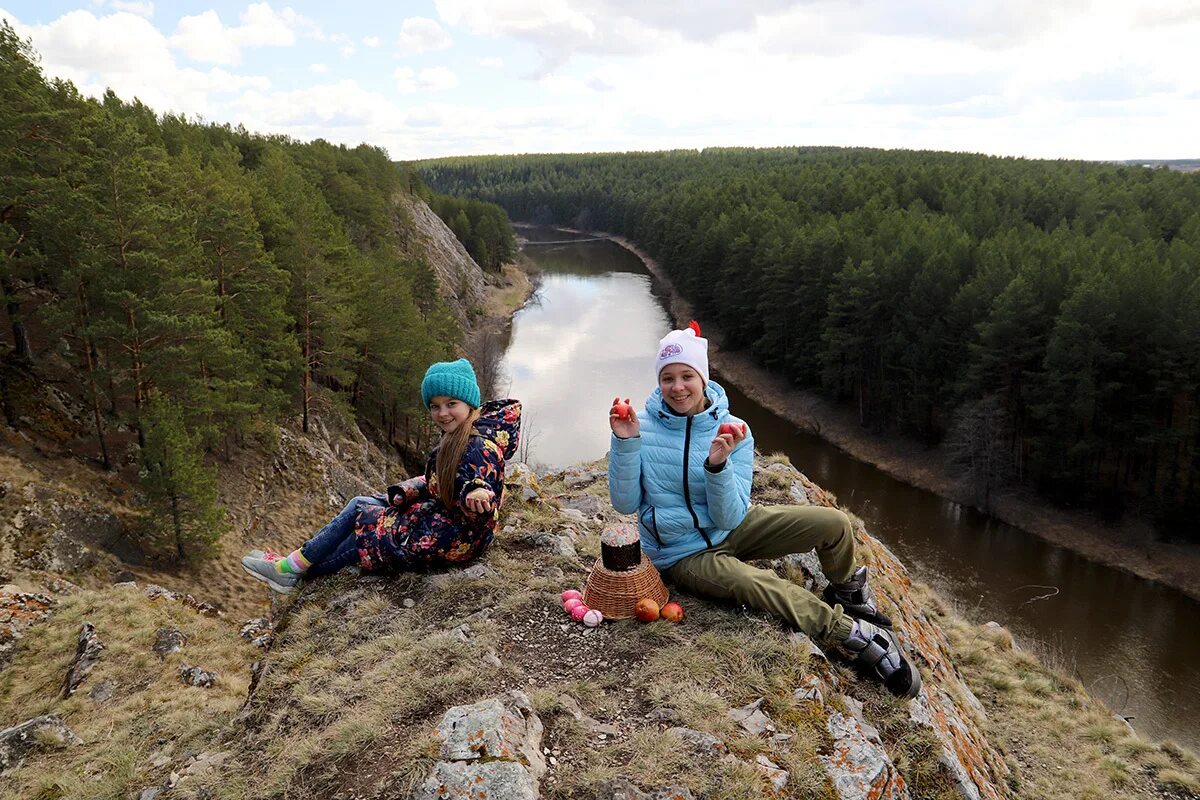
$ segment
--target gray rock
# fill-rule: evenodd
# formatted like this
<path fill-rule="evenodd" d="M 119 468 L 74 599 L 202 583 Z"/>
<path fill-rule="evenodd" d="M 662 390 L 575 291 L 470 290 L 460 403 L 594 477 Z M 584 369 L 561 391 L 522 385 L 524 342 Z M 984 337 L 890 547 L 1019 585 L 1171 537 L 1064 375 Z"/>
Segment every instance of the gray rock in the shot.
<path fill-rule="evenodd" d="M 682 718 L 677 710 L 666 707 L 656 707 L 646 714 L 646 720 L 671 724 L 682 722 Z"/>
<path fill-rule="evenodd" d="M 939 763 L 946 771 L 954 782 L 960 796 L 965 800 L 980 800 L 981 793 L 969 771 L 953 749 L 947 745 L 934 722 L 935 713 L 931 706 L 931 700 L 927 690 L 923 690 L 909 705 L 909 716 L 912 721 L 933 731 L 942 743 L 942 752 L 939 758 Z M 938 704 L 948 727 L 969 742 L 969 734 L 954 705 L 943 702 Z"/>
<path fill-rule="evenodd" d="M 823 704 L 824 700 L 820 685 L 820 681 L 815 675 L 809 674 L 802 681 L 800 686 L 794 690 L 793 695 L 796 700 L 813 701 Z"/>
<path fill-rule="evenodd" d="M 89 693 L 89 698 L 98 703 L 103 703 L 109 701 L 113 696 L 115 688 L 115 683 L 111 680 L 106 680 L 94 687 Z"/>
<path fill-rule="evenodd" d="M 460 580 L 476 580 L 489 579 L 498 577 L 497 573 L 485 564 L 477 563 L 461 570 L 453 570 L 442 573 L 435 573 L 428 575 L 424 578 L 424 584 L 427 589 L 436 589 L 451 585 Z"/>
<path fill-rule="evenodd" d="M 404 598 L 402 602 L 403 607 L 407 609 L 411 609 L 415 607 L 416 603 L 413 598 Z"/>
<path fill-rule="evenodd" d="M 426 781 L 412 794 L 413 800 L 448 800 L 452 798 L 470 798 L 474 800 L 536 800 L 538 796 L 537 783 L 528 771 L 518 763 L 510 761 L 472 762 L 453 762 L 439 761 Z"/>
<path fill-rule="evenodd" d="M 265 618 L 253 618 L 244 623 L 239 632 L 239 637 L 249 640 L 255 647 L 264 648 L 269 645 L 273 636 L 273 628 L 269 620 Z"/>
<path fill-rule="evenodd" d="M 484 664 L 497 668 L 502 666 L 501 660 L 493 649 L 489 649 L 483 657 Z"/>
<path fill-rule="evenodd" d="M 139 793 L 138 800 L 156 800 L 162 792 L 161 787 L 146 787 Z"/>
<path fill-rule="evenodd" d="M 701 755 L 708 756 L 726 754 L 727 746 L 718 738 L 710 734 L 684 727 L 676 727 L 668 729 L 667 733 L 679 736 L 689 748 Z"/>
<path fill-rule="evenodd" d="M 573 508 L 566 508 L 559 510 L 560 517 L 577 524 L 586 524 L 589 518 L 582 512 Z"/>
<path fill-rule="evenodd" d="M 557 699 L 562 708 L 588 731 L 593 734 L 608 736 L 619 736 L 621 731 L 617 726 L 599 721 L 584 713 L 574 698 L 566 694 L 561 694 Z"/>
<path fill-rule="evenodd" d="M 587 471 L 572 471 L 565 474 L 563 479 L 565 486 L 569 489 L 574 489 L 589 485 L 594 482 L 607 475 L 607 471 L 593 470 Z"/>
<path fill-rule="evenodd" d="M 16 768 L 34 750 L 50 747 L 81 744 L 79 737 L 56 716 L 39 716 L 20 724 L 0 731 L 0 773 Z"/>
<path fill-rule="evenodd" d="M 760 754 L 755 758 L 755 765 L 764 775 L 772 786 L 774 792 L 782 792 L 786 785 L 789 778 L 789 773 L 781 768 L 765 756 Z"/>
<path fill-rule="evenodd" d="M 760 698 L 754 702 L 740 708 L 731 710 L 727 715 L 736 722 L 748 733 L 752 735 L 761 735 L 775 732 L 776 728 L 772 721 L 761 709 L 765 698 Z"/>
<path fill-rule="evenodd" d="M 152 647 L 153 652 L 163 659 L 169 654 L 181 651 L 186 643 L 187 639 L 186 635 L 174 628 L 165 627 L 157 630 L 155 642 Z"/>
<path fill-rule="evenodd" d="M 789 489 L 789 498 L 793 504 L 802 506 L 807 505 L 811 505 L 811 501 L 802 483 L 797 481 L 792 483 Z"/>
<path fill-rule="evenodd" d="M 471 639 L 471 629 L 469 624 L 463 624 L 456 627 L 449 632 L 450 636 L 458 641 L 465 643 L 469 642 Z"/>
<path fill-rule="evenodd" d="M 72 695 L 94 667 L 99 660 L 102 652 L 105 648 L 97 635 L 93 624 L 86 620 L 82 625 L 78 636 L 75 656 L 68 668 L 62 691 L 62 697 L 66 698 Z"/>
<path fill-rule="evenodd" d="M 451 761 L 496 760 L 516 762 L 529 770 L 529 774 L 536 780 L 545 772 L 546 764 L 541 748 L 543 727 L 528 698 L 523 692 L 514 690 L 501 697 L 488 699 L 474 704 L 453 707 L 446 711 L 437 729 L 437 735 L 441 739 L 440 758 Z"/>
<path fill-rule="evenodd" d="M 212 671 L 207 671 L 199 667 L 182 664 L 179 671 L 181 681 L 187 685 L 202 688 L 209 688 L 214 685 L 219 677 L 219 673 Z"/>
<path fill-rule="evenodd" d="M 794 631 L 787 636 L 789 640 L 795 642 L 808 651 L 809 658 L 816 658 L 825 661 L 829 660 L 824 651 L 814 641 L 798 631 Z"/>
<path fill-rule="evenodd" d="M 578 555 L 574 545 L 568 536 L 542 533 L 532 535 L 526 538 L 526 542 L 532 545 L 556 555 L 572 559 L 577 559 Z"/>
<path fill-rule="evenodd" d="M 833 739 L 831 753 L 818 755 L 839 798 L 845 800 L 906 800 L 910 797 L 904 782 L 883 747 L 870 739 L 856 718 L 835 711 L 829 717 L 827 728 Z"/>
<path fill-rule="evenodd" d="M 596 789 L 596 797 L 602 800 L 694 800 L 694 797 L 688 788 L 676 785 L 644 792 L 627 778 L 623 777 L 618 777 L 600 784 Z"/>
<path fill-rule="evenodd" d="M 562 500 L 561 504 L 564 509 L 569 509 L 578 511 L 588 517 L 593 517 L 602 513 L 608 505 L 598 496 L 591 494 L 586 494 L 576 497 Z"/>

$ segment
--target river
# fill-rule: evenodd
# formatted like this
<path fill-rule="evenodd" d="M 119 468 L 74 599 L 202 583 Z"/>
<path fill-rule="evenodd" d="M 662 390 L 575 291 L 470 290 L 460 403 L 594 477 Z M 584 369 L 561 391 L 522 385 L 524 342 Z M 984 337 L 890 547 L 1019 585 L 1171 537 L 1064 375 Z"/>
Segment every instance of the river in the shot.
<path fill-rule="evenodd" d="M 1012 630 L 1022 646 L 1030 647 L 1059 667 L 1074 672 L 1091 691 L 1148 737 L 1172 739 L 1200 751 L 1200 604 L 1178 591 L 1103 565 L 934 494 L 903 483 L 767 411 L 714 372 L 713 377 L 729 392 L 732 410 L 750 424 L 761 452 L 783 452 L 811 479 L 837 495 L 840 503 L 864 520 L 869 530 L 897 553 L 920 579 L 935 586 L 973 622 L 996 620 Z M 651 361 L 659 339 L 671 328 L 663 297 L 638 257 L 610 241 L 591 241 L 561 244 L 530 244 L 525 251 L 542 272 L 542 283 L 531 301 L 514 316 L 502 367 L 508 395 L 522 399 L 530 460 L 549 469 L 603 457 L 608 449 L 607 411 L 614 396 L 629 397 L 639 412 L 655 380 Z M 523 228 L 522 233 L 532 243 L 573 238 L 559 231 Z"/>

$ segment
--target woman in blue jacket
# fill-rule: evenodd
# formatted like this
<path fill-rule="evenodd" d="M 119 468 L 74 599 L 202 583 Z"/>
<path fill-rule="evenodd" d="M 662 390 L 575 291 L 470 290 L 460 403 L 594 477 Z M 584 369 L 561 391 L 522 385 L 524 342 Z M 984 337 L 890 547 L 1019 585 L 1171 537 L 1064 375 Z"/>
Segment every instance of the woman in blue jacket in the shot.
<path fill-rule="evenodd" d="M 608 419 L 613 432 L 609 465 L 609 484 L 612 506 L 620 513 L 638 513 L 643 550 L 669 581 L 694 593 L 738 602 L 771 612 L 818 641 L 842 646 L 866 673 L 881 681 L 891 693 L 907 698 L 915 697 L 920 687 L 920 673 L 909 664 L 891 630 L 891 622 L 878 609 L 867 583 L 867 567 L 855 567 L 854 538 L 849 518 L 838 509 L 807 506 L 759 506 L 750 504 L 754 452 L 752 435 L 744 422 L 730 414 L 725 390 L 709 379 L 707 345 L 694 321 L 686 330 L 670 332 L 660 343 L 654 365 L 659 385 L 646 401 L 644 422 L 632 409 L 622 417 L 615 402 Z M 771 571 L 752 567 L 748 560 L 771 559 L 815 549 L 830 583 L 822 599 Z M 722 423 L 732 423 L 733 432 L 719 433 Z"/>

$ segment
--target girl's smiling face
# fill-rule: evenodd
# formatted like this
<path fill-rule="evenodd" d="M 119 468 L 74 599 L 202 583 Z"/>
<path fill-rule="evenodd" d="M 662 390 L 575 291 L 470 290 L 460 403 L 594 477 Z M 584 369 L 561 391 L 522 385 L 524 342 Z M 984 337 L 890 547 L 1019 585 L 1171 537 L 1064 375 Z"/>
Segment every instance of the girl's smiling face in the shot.
<path fill-rule="evenodd" d="M 672 410 L 681 415 L 691 415 L 703 410 L 705 399 L 703 380 L 696 370 L 685 364 L 669 364 L 659 372 L 659 386 L 666 401 Z"/>
<path fill-rule="evenodd" d="M 430 401 L 429 408 L 432 420 L 443 433 L 450 433 L 459 428 L 470 414 L 471 408 L 468 404 L 460 400 L 446 396 L 434 396 Z"/>

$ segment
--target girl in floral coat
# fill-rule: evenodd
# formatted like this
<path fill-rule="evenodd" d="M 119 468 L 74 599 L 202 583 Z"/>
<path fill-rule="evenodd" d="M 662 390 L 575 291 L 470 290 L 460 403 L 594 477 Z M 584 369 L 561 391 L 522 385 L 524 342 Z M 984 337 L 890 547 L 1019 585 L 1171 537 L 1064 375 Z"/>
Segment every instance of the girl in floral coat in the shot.
<path fill-rule="evenodd" d="M 422 399 L 443 437 L 428 458 L 424 474 L 388 488 L 386 495 L 355 497 L 335 518 L 298 549 L 285 557 L 262 551 L 253 551 L 242 559 L 243 569 L 278 592 L 290 593 L 303 577 L 330 574 L 346 566 L 359 565 L 365 572 L 389 569 L 418 569 L 467 561 L 481 554 L 492 541 L 502 500 L 505 460 L 517 452 L 521 407 L 516 400 L 498 400 L 482 404 L 474 370 L 466 359 L 431 365 L 422 383 Z"/>

